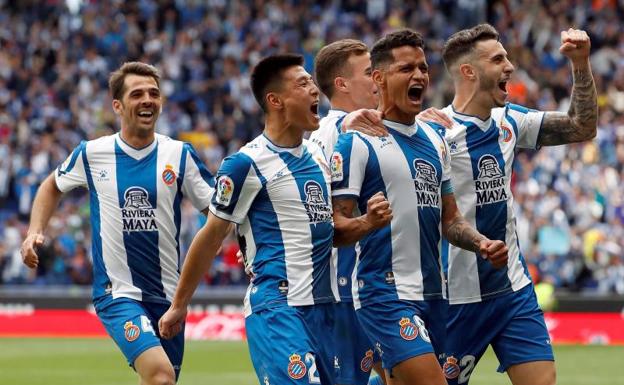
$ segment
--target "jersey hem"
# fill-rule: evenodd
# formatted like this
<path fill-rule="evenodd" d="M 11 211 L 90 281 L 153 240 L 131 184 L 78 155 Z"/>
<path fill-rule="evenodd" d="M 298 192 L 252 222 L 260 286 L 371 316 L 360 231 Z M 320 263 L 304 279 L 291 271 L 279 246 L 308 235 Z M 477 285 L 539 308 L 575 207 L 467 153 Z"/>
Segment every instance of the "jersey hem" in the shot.
<path fill-rule="evenodd" d="M 493 292 L 478 296 L 449 299 L 449 305 L 457 305 L 481 302 L 492 299 L 511 293 L 517 292 L 521 290 L 532 283 L 530 281 L 516 289 L 512 286 L 499 291 Z"/>

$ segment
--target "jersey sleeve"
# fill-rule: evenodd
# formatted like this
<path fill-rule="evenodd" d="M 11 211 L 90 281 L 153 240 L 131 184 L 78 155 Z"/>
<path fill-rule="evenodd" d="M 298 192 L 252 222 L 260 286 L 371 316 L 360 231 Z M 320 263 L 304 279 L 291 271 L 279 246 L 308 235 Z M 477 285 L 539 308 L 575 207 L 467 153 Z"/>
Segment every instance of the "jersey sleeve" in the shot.
<path fill-rule="evenodd" d="M 368 148 L 361 137 L 357 134 L 353 133 L 347 133 L 339 136 L 330 163 L 332 178 L 332 196 L 348 196 L 359 197 L 365 174 L 366 165 L 368 160 L 369 153 Z"/>
<path fill-rule="evenodd" d="M 210 206 L 210 212 L 214 215 L 222 219 L 239 224 L 242 224 L 246 217 L 249 209 L 255 198 L 262 187 L 262 184 L 254 166 L 253 160 L 245 154 L 240 152 L 225 158 L 217 174 L 215 190 Z"/>
<path fill-rule="evenodd" d="M 189 198 L 194 207 L 198 210 L 203 210 L 209 207 L 214 189 L 215 183 L 214 178 L 194 149 L 190 144 L 184 142 L 183 154 L 185 167 L 182 188 L 182 192 L 185 197 Z"/>
<path fill-rule="evenodd" d="M 507 107 L 507 117 L 513 127 L 518 139 L 517 140 L 516 145 L 521 148 L 525 148 L 536 149 L 539 132 L 541 128 L 545 113 L 542 111 L 533 110 L 516 104 L 509 103 Z"/>
<path fill-rule="evenodd" d="M 329 160 L 334 151 L 335 146 L 339 137 L 342 123 L 344 117 L 342 117 L 327 123 L 331 126 L 327 127 L 322 127 L 315 131 L 310 135 L 310 140 L 316 144 L 322 149 L 326 159 Z"/>
<path fill-rule="evenodd" d="M 54 174 L 56 185 L 61 192 L 67 192 L 75 188 L 83 186 L 87 188 L 87 177 L 84 162 L 84 156 L 86 156 L 86 141 L 82 141 L 72 152 L 64 162 L 58 166 Z"/>

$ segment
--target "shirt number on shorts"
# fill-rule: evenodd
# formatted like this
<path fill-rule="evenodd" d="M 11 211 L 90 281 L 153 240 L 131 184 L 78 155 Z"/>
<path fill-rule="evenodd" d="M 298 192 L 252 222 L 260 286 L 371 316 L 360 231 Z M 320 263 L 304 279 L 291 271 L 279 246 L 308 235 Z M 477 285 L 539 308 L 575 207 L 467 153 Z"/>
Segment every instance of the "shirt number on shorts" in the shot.
<path fill-rule="evenodd" d="M 147 316 L 143 315 L 141 315 L 140 318 L 141 324 L 141 328 L 143 332 L 149 332 L 155 335 L 156 335 L 151 323 L 151 322 Z"/>
<path fill-rule="evenodd" d="M 466 355 L 461 359 L 459 364 L 462 369 L 459 376 L 458 381 L 459 385 L 460 384 L 466 383 L 469 379 L 472 372 L 474 368 L 476 360 L 474 356 L 470 355 Z"/>
<path fill-rule="evenodd" d="M 416 315 L 413 316 L 414 323 L 417 327 L 420 335 L 423 340 L 429 343 L 431 342 L 428 332 L 428 330 L 426 329 L 424 321 L 419 317 Z"/>
<path fill-rule="evenodd" d="M 319 378 L 314 354 L 308 352 L 305 356 L 305 359 L 306 363 L 309 367 L 308 375 L 309 383 L 312 384 L 319 384 L 321 383 L 320 378 Z"/>

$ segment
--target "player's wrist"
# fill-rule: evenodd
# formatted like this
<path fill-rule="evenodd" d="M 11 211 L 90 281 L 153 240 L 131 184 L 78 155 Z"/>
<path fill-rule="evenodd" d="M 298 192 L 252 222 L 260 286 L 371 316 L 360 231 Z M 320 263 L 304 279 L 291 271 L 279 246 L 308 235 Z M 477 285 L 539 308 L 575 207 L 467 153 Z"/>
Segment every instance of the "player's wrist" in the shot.
<path fill-rule="evenodd" d="M 570 60 L 573 70 L 574 71 L 582 71 L 589 70 L 590 66 L 590 63 L 589 56 L 586 57 L 571 59 Z"/>

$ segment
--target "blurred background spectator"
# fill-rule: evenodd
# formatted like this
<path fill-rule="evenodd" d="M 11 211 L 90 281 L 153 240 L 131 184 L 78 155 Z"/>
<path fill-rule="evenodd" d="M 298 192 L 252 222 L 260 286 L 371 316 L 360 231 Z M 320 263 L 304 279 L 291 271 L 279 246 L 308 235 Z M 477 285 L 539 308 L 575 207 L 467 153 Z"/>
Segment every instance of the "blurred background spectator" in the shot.
<path fill-rule="evenodd" d="M 432 0 L 410 1 L 386 0 L 310 0 L 252 1 L 220 0 L 48 1 L 44 2 L 0 0 L 0 235 L 0 283 L 5 284 L 88 284 L 92 281 L 87 196 L 73 191 L 51 222 L 39 269 L 31 272 L 22 265 L 19 250 L 37 186 L 79 142 L 115 132 L 117 126 L 107 88 L 108 73 L 127 60 L 140 60 L 156 65 L 164 74 L 161 86 L 167 102 L 157 127 L 157 131 L 192 143 L 213 172 L 224 157 L 261 132 L 261 115 L 249 87 L 249 71 L 263 55 L 287 51 L 302 53 L 310 73 L 315 53 L 325 44 L 341 38 L 354 37 L 370 44 L 390 29 L 412 27 L 426 36 L 431 79 L 427 105 L 443 108 L 452 99 L 452 87 L 441 61 L 440 50 L 445 39 L 454 31 L 487 21 L 497 28 L 517 70 L 509 87 L 511 101 L 544 110 L 567 110 L 572 79 L 566 60 L 559 53 L 560 31 L 572 27 L 586 29 L 592 38 L 592 63 L 599 95 L 600 117 L 598 137 L 593 142 L 518 154 L 515 168 L 514 187 L 520 243 L 535 278 L 559 288 L 607 293 L 624 293 L 624 201 L 622 185 L 624 174 L 624 57 L 624 5 L 616 0 L 551 2 L 526 0 Z M 232 237 L 226 243 L 204 282 L 208 285 L 236 285 L 245 283 L 245 275 L 236 261 L 237 242 Z M 190 206 L 184 206 L 181 240 L 183 254 L 203 220 Z"/>

